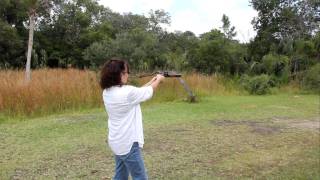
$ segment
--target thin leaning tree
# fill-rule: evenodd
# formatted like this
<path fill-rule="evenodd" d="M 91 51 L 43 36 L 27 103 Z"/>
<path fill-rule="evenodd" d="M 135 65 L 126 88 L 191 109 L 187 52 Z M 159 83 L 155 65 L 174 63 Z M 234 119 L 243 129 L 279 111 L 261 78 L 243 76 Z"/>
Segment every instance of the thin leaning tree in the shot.
<path fill-rule="evenodd" d="M 50 4 L 50 0 L 26 0 L 25 2 L 28 10 L 29 22 L 29 32 L 28 45 L 27 54 L 26 71 L 25 75 L 27 83 L 28 82 L 30 82 L 31 78 L 31 57 L 33 45 L 33 38 L 34 34 L 35 22 L 37 14 L 37 10 L 43 9 L 48 12 L 49 10 Z"/>

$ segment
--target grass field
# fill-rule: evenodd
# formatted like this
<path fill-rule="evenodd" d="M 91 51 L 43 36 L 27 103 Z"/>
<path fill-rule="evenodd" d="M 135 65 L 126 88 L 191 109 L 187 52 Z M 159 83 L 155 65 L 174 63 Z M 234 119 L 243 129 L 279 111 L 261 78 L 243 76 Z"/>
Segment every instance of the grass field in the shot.
<path fill-rule="evenodd" d="M 320 167 L 319 106 L 319 96 L 313 95 L 271 95 L 267 96 L 217 96 L 203 97 L 199 103 L 191 104 L 181 101 L 162 103 L 149 103 L 143 104 L 144 126 L 145 136 L 144 157 L 150 179 L 320 179 Z M 111 151 L 106 146 L 106 114 L 102 108 L 80 113 L 69 113 L 30 119 L 23 121 L 5 121 L 0 124 L 0 179 L 110 179 L 113 174 L 114 163 Z"/>

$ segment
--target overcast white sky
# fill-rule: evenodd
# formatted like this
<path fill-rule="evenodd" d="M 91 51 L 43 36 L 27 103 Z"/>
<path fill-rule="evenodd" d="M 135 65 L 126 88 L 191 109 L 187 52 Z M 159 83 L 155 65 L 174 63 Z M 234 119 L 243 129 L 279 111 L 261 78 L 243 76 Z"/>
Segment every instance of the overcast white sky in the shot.
<path fill-rule="evenodd" d="M 135 14 L 142 14 L 147 15 L 150 10 L 162 9 L 169 13 L 171 17 L 171 25 L 166 29 L 170 32 L 177 30 L 184 31 L 188 30 L 193 32 L 198 35 L 209 31 L 214 28 L 220 28 L 222 25 L 221 19 L 223 14 L 227 15 L 232 25 L 236 27 L 237 34 L 236 38 L 242 42 L 247 42 L 256 35 L 251 24 L 253 17 L 257 16 L 257 12 L 253 8 L 249 6 L 249 0 L 97 0 L 100 3 L 116 12 L 122 13 L 131 12 Z"/>

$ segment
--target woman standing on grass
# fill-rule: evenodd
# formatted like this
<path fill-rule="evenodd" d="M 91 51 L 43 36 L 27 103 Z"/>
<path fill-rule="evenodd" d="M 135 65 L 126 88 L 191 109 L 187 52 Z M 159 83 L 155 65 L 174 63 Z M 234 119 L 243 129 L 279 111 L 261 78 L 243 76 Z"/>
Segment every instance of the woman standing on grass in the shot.
<path fill-rule="evenodd" d="M 141 149 L 143 147 L 144 141 L 141 110 L 140 103 L 151 98 L 155 89 L 164 78 L 164 76 L 160 75 L 155 76 L 146 84 L 140 88 L 128 85 L 127 84 L 129 73 L 128 62 L 118 59 L 112 59 L 105 63 L 101 71 L 100 85 L 103 90 L 103 100 L 108 116 L 108 128 L 109 132 L 108 137 L 108 143 L 115 156 L 115 173 L 114 180 L 128 180 L 129 172 L 133 180 L 148 179 L 144 165 Z"/>

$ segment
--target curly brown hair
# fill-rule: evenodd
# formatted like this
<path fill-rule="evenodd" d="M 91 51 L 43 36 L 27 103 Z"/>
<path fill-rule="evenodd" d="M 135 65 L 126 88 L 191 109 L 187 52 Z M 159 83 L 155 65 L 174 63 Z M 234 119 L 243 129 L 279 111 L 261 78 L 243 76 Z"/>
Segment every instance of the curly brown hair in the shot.
<path fill-rule="evenodd" d="M 119 86 L 123 85 L 121 81 L 121 73 L 122 73 L 127 69 L 128 74 L 129 72 L 129 67 L 127 61 L 117 58 L 112 58 L 104 64 L 102 69 L 100 73 L 100 87 L 103 89 L 107 89 L 113 86 L 119 85 Z"/>

